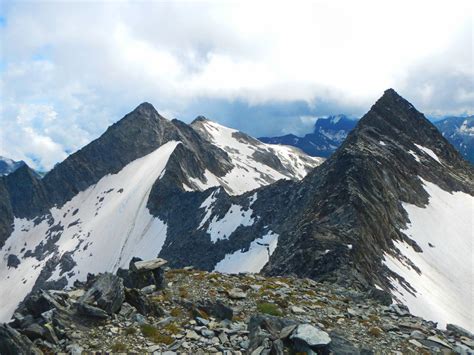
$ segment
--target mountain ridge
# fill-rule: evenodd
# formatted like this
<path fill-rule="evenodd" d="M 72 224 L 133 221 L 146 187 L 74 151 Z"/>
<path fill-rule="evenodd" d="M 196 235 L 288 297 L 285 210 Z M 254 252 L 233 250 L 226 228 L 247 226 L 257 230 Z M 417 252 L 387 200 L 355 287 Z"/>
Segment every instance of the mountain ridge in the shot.
<path fill-rule="evenodd" d="M 206 271 L 259 272 L 269 275 L 294 275 L 361 289 L 382 302 L 389 303 L 394 299 L 414 307 L 413 313 L 442 322 L 452 321 L 438 311 L 443 307 L 437 298 L 429 311 L 419 307 L 428 298 L 422 281 L 431 277 L 437 284 L 430 285 L 453 304 L 459 304 L 467 315 L 465 299 L 449 290 L 453 285 L 432 277 L 432 262 L 440 258 L 439 250 L 428 245 L 429 238 L 416 229 L 420 224 L 434 225 L 437 221 L 421 214 L 425 210 L 456 207 L 460 201 L 470 201 L 474 194 L 474 170 L 427 119 L 391 88 L 374 104 L 334 154 L 324 162 L 304 155 L 296 148 L 267 145 L 247 135 L 200 117 L 188 125 L 176 120 L 163 122 L 162 133 L 153 133 L 152 138 L 161 137 L 160 147 L 127 164 L 118 172 L 106 175 L 61 206 L 54 207 L 37 221 L 15 218 L 13 235 L 1 251 L 4 261 L 12 255 L 20 261 L 16 266 L 0 270 L 0 277 L 18 277 L 33 264 L 39 274 L 24 280 L 23 292 L 47 286 L 61 288 L 77 279 L 83 279 L 86 272 L 97 272 L 122 266 L 131 256 L 164 257 L 173 268 L 191 265 Z M 127 116 L 129 121 L 158 121 L 156 115 L 147 104 L 140 107 L 147 117 Z M 472 328 L 462 313 L 452 309 L 451 316 L 464 327 Z M 450 254 L 444 258 L 464 273 L 467 267 Z M 456 234 L 450 246 L 467 250 L 464 239 Z M 447 199 L 455 199 L 449 204 L 432 205 Z M 443 275 L 449 280 L 451 270 L 443 269 Z M 94 255 L 103 253 L 100 263 Z M 433 234 L 438 246 L 442 239 Z"/>

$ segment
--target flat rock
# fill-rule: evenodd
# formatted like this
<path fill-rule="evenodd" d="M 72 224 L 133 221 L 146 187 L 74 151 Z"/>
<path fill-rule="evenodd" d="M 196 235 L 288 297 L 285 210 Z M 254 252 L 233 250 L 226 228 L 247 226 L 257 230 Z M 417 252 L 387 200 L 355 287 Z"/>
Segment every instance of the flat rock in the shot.
<path fill-rule="evenodd" d="M 145 261 L 138 261 L 133 264 L 135 270 L 133 271 L 142 272 L 151 271 L 159 268 L 167 264 L 166 260 L 159 258 L 154 259 Z"/>
<path fill-rule="evenodd" d="M 296 314 L 303 314 L 307 312 L 303 309 L 297 306 L 292 306 L 291 309 L 292 312 Z"/>
<path fill-rule="evenodd" d="M 238 288 L 234 288 L 230 290 L 229 289 L 228 294 L 229 298 L 234 299 L 245 299 L 247 296 L 247 294 L 242 290 Z"/>
<path fill-rule="evenodd" d="M 329 334 L 316 327 L 309 324 L 300 324 L 294 331 L 290 336 L 290 339 L 297 343 L 296 349 L 304 351 L 304 348 L 308 347 L 314 350 L 327 348 L 331 341 Z"/>

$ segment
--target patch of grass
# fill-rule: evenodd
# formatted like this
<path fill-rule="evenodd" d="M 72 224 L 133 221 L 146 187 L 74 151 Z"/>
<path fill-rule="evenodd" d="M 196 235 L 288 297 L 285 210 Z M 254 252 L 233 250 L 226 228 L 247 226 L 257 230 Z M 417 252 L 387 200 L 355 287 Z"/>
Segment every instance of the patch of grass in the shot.
<path fill-rule="evenodd" d="M 176 324 L 174 323 L 170 323 L 165 326 L 164 327 L 165 330 L 171 334 L 176 334 L 180 333 L 181 328 Z"/>
<path fill-rule="evenodd" d="M 151 325 L 147 324 L 142 324 L 141 329 L 143 335 L 151 340 L 156 343 L 160 343 L 168 345 L 172 343 L 173 343 L 174 339 L 170 336 L 166 334 L 161 333 L 157 328 Z"/>
<path fill-rule="evenodd" d="M 182 315 L 183 313 L 183 312 L 180 308 L 176 307 L 174 308 L 170 311 L 170 315 L 174 317 L 178 317 Z"/>
<path fill-rule="evenodd" d="M 378 322 L 380 319 L 377 315 L 373 314 L 372 313 L 369 317 L 369 320 L 372 322 Z"/>
<path fill-rule="evenodd" d="M 122 343 L 114 343 L 111 348 L 112 352 L 118 353 L 123 352 L 127 352 L 127 350 L 128 350 L 126 345 Z"/>
<path fill-rule="evenodd" d="M 278 306 L 272 303 L 258 303 L 257 306 L 257 310 L 261 313 L 267 314 L 275 316 L 281 316 L 283 315 Z"/>
<path fill-rule="evenodd" d="M 368 331 L 369 334 L 375 337 L 379 337 L 381 336 L 383 332 L 380 328 L 376 327 L 371 327 Z"/>
<path fill-rule="evenodd" d="M 209 315 L 203 310 L 198 308 L 194 308 L 192 313 L 191 316 L 192 317 L 199 317 L 207 320 L 209 319 Z"/>
<path fill-rule="evenodd" d="M 161 343 L 167 345 L 173 344 L 174 340 L 175 339 L 170 336 L 165 334 L 157 334 L 152 340 L 156 343 Z"/>
<path fill-rule="evenodd" d="M 136 329 L 132 327 L 128 327 L 130 328 L 126 328 L 124 331 L 126 335 L 132 335 L 136 334 Z"/>
<path fill-rule="evenodd" d="M 182 298 L 186 298 L 190 295 L 189 294 L 186 288 L 182 286 L 180 287 L 179 288 L 179 296 Z"/>
<path fill-rule="evenodd" d="M 210 273 L 212 274 L 208 274 L 208 279 L 218 279 L 220 278 L 219 274 L 215 273 Z"/>

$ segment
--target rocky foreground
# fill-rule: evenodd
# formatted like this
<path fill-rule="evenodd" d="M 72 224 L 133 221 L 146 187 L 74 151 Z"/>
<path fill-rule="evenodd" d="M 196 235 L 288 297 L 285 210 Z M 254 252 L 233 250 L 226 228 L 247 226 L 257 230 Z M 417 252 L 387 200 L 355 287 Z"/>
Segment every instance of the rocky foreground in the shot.
<path fill-rule="evenodd" d="M 118 275 L 106 274 L 90 275 L 85 283 L 76 283 L 74 288 L 66 291 L 38 291 L 30 295 L 17 310 L 11 323 L 0 325 L 0 354 L 32 354 L 66 352 L 74 354 L 86 353 L 178 353 L 271 354 L 300 353 L 315 354 L 444 353 L 474 354 L 474 336 L 462 328 L 450 324 L 447 331 L 438 330 L 435 324 L 412 315 L 403 306 L 387 305 L 390 300 L 385 297 L 370 297 L 362 292 L 306 279 L 261 276 L 253 274 L 231 275 L 198 271 L 189 268 L 165 270 L 162 258 L 147 262 L 132 260 L 129 270 L 119 270 Z"/>

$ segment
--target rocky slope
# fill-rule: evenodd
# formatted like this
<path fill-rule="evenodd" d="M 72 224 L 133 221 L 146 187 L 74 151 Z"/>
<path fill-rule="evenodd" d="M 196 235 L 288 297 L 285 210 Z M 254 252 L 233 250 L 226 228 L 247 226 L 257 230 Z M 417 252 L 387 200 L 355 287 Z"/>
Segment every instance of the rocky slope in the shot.
<path fill-rule="evenodd" d="M 467 254 L 473 252 L 469 232 L 472 228 L 474 185 L 474 170 L 422 114 L 393 90 L 387 90 L 363 118 L 334 155 L 299 183 L 287 185 L 287 208 L 300 211 L 278 226 L 271 226 L 280 235 L 279 244 L 263 271 L 273 275 L 294 273 L 299 276 L 373 288 L 391 292 L 397 300 L 408 304 L 414 313 L 439 321 L 441 326 L 450 319 L 473 330 L 472 309 L 468 300 L 472 298 L 470 260 Z M 439 215 L 453 217 L 440 219 Z"/>
<path fill-rule="evenodd" d="M 464 158 L 474 164 L 474 116 L 470 116 L 468 117 L 448 117 L 435 123 L 436 127 L 441 131 L 443 135 L 451 144 L 457 148 Z"/>
<path fill-rule="evenodd" d="M 259 140 L 265 143 L 274 144 L 278 144 L 294 146 L 300 149 L 311 156 L 328 157 L 338 148 L 345 139 L 349 133 L 356 125 L 357 121 L 349 118 L 344 115 L 336 115 L 325 118 L 318 118 L 314 126 L 313 132 L 301 137 L 292 134 L 276 137 L 260 137 Z"/>
<path fill-rule="evenodd" d="M 33 353 L 66 351 L 75 355 L 85 351 L 114 353 L 123 352 L 144 353 L 216 353 L 220 352 L 261 354 L 268 353 L 281 354 L 298 352 L 325 354 L 426 353 L 473 353 L 474 336 L 464 329 L 450 325 L 447 332 L 436 329 L 433 323 L 414 316 L 402 307 L 384 305 L 367 299 L 367 295 L 351 288 L 344 288 L 307 279 L 272 277 L 251 274 L 229 275 L 196 271 L 190 268 L 169 270 L 163 274 L 157 269 L 149 268 L 145 271 L 134 268 L 134 263 L 125 280 L 111 274 L 89 275 L 87 283 L 76 283 L 74 288 L 67 291 L 39 291 L 31 295 L 17 311 L 11 324 L 0 326 L 0 353 L 5 354 L 26 352 Z M 123 285 L 132 280 L 140 280 L 141 289 Z M 157 279 L 154 275 L 162 275 Z"/>

